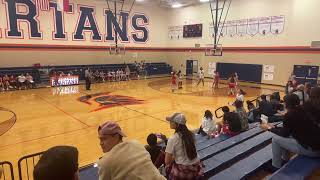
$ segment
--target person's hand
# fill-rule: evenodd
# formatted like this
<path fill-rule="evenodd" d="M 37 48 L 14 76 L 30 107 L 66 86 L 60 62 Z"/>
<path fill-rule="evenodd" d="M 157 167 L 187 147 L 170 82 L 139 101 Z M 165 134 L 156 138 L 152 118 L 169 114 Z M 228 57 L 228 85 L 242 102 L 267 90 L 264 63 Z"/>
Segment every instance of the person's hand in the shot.
<path fill-rule="evenodd" d="M 266 130 L 273 128 L 275 126 L 268 125 L 270 124 L 262 123 L 260 126 L 261 129 Z"/>

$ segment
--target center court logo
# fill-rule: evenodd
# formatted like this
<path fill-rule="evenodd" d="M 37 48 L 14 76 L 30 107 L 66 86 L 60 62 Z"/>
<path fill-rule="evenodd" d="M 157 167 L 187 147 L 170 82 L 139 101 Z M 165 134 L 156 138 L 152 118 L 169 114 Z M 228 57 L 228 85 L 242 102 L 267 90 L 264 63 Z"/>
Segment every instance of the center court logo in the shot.
<path fill-rule="evenodd" d="M 85 96 L 83 96 L 77 99 L 79 101 L 87 104 L 90 105 L 98 104 L 100 106 L 99 107 L 89 112 L 93 112 L 109 108 L 118 106 L 129 105 L 142 104 L 146 101 L 142 100 L 139 100 L 132 97 L 119 95 L 110 95 L 110 92 L 105 92 L 103 93 L 89 94 Z"/>

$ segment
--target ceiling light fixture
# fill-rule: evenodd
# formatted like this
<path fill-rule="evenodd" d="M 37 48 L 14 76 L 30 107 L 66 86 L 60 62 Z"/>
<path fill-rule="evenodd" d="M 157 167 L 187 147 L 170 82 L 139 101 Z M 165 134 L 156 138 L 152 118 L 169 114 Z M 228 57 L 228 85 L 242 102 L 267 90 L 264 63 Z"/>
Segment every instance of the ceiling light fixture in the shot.
<path fill-rule="evenodd" d="M 209 2 L 209 0 L 198 0 L 201 2 Z"/>
<path fill-rule="evenodd" d="M 178 8 L 182 7 L 182 4 L 178 3 L 173 4 L 171 7 L 174 8 Z"/>

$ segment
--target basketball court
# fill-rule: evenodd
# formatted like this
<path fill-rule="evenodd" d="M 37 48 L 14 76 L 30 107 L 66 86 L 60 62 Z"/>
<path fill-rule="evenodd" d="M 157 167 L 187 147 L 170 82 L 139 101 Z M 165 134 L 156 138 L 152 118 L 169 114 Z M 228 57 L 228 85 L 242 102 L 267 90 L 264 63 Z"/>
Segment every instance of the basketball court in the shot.
<path fill-rule="evenodd" d="M 213 112 L 218 108 L 234 101 L 234 97 L 226 96 L 227 88 L 223 83 L 214 95 L 210 88 L 211 80 L 206 80 L 205 86 L 195 86 L 196 81 L 188 80 L 184 80 L 184 85 L 182 90 L 175 93 L 171 93 L 170 84 L 170 78 L 156 78 L 144 80 L 135 80 L 124 82 L 117 82 L 94 84 L 91 91 L 84 91 L 84 85 L 56 88 L 43 88 L 24 91 L 25 90 L 2 93 L 0 95 L 0 101 L 7 106 L 5 107 L 16 113 L 17 120 L 9 130 L 0 137 L 1 144 L 0 149 L 0 159 L 5 159 L 15 163 L 22 156 L 45 150 L 56 145 L 63 144 L 76 146 L 79 150 L 80 154 L 80 165 L 85 165 L 93 162 L 102 155 L 97 136 L 97 127 L 104 122 L 111 120 L 118 122 L 127 134 L 129 139 L 135 139 L 146 145 L 146 138 L 149 133 L 163 133 L 169 136 L 173 133 L 165 119 L 165 117 L 175 112 L 181 112 L 185 113 L 188 120 L 188 125 L 190 129 L 195 129 L 199 128 L 204 111 L 208 109 Z M 249 87 L 251 84 L 247 84 L 242 87 L 250 94 L 245 99 L 252 100 L 263 93 L 270 94 L 274 90 L 283 88 L 266 86 Z M 12 114 L 5 111 L 1 111 L 1 122 L 5 121 L 11 118 Z M 81 98 L 86 100 L 80 101 Z M 125 104 L 133 103 L 129 105 Z"/>
<path fill-rule="evenodd" d="M 32 0 L 1 0 L 0 5 L 0 77 L 13 74 L 18 77 L 25 69 L 39 77 L 33 77 L 40 85 L 39 89 L 0 91 L 0 161 L 10 161 L 14 166 L 14 174 L 18 177 L 17 163 L 21 157 L 43 151 L 55 145 L 71 145 L 78 148 L 80 167 L 96 162 L 102 154 L 97 133 L 98 126 L 107 121 L 114 121 L 118 123 L 130 139 L 138 140 L 141 144 L 146 144 L 146 137 L 151 133 L 163 133 L 169 138 L 173 133 L 164 117 L 180 111 L 186 115 L 188 128 L 194 130 L 199 128 L 205 109 L 213 112 L 218 108 L 231 104 L 236 98 L 228 95 L 227 78 L 236 71 L 239 75 L 239 87 L 246 92 L 245 100 L 253 100 L 263 94 L 270 94 L 278 90 L 283 97 L 286 83 L 290 75 L 295 75 L 301 83 L 308 82 L 318 84 L 320 44 L 317 38 L 320 25 L 311 22 L 318 10 L 319 2 L 315 0 L 305 3 L 288 0 L 281 1 L 221 0 L 204 1 L 192 0 L 162 0 L 156 1 L 144 0 L 98 0 L 94 1 L 82 0 L 71 0 L 66 5 L 64 0 L 56 1 Z M 155 74 L 128 81 L 93 83 L 90 90 L 86 90 L 84 83 L 84 68 L 90 68 L 103 71 L 118 70 L 128 64 L 133 66 L 137 60 L 155 66 L 148 70 Z M 61 72 L 71 71 L 76 72 L 71 84 L 62 84 L 58 87 L 50 87 L 56 86 L 51 72 L 60 68 Z M 180 69 L 183 75 L 183 88 L 172 92 L 170 72 Z M 212 89 L 212 78 L 218 70 L 222 80 L 218 88 Z M 196 85 L 200 67 L 204 68 L 205 84 Z M 157 62 L 170 66 L 170 71 L 161 71 L 162 66 L 156 67 Z M 307 29 L 311 32 L 302 35 L 298 33 Z M 304 9 L 310 9 L 309 15 Z M 71 78 L 63 75 L 62 79 Z M 36 4 L 40 1 L 44 4 Z"/>

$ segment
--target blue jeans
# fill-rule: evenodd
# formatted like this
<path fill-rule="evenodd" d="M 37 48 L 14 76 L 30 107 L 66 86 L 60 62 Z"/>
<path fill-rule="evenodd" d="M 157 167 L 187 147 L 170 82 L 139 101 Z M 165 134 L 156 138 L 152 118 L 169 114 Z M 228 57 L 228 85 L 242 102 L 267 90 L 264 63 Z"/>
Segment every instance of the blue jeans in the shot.
<path fill-rule="evenodd" d="M 286 138 L 276 135 L 274 135 L 274 136 L 272 139 L 272 150 L 273 156 L 272 161 L 272 165 L 277 168 L 280 168 L 282 164 L 282 160 L 289 160 L 289 152 L 295 153 L 297 154 L 306 156 L 311 157 L 320 157 L 320 151 L 316 152 L 305 148 L 298 143 L 294 138 L 290 137 Z"/>

